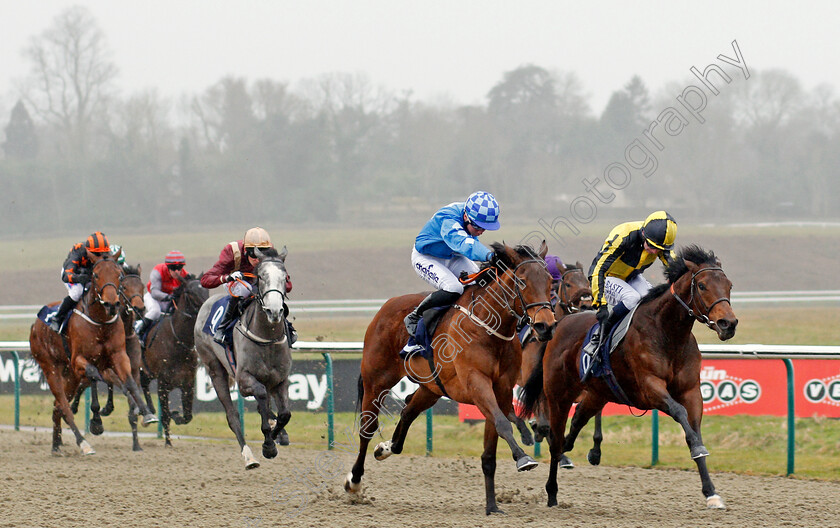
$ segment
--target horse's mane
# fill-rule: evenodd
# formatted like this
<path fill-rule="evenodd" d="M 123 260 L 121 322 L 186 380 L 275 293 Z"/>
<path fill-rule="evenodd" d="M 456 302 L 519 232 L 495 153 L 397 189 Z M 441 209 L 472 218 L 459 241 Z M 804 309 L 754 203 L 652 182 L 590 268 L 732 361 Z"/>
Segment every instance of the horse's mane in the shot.
<path fill-rule="evenodd" d="M 677 258 L 668 265 L 664 271 L 664 275 L 668 282 L 654 287 L 641 299 L 641 304 L 660 297 L 665 291 L 669 290 L 671 284 L 675 283 L 679 278 L 689 271 L 685 261 L 686 260 L 698 265 L 707 264 L 715 265 L 717 262 L 717 258 L 711 250 L 705 250 L 697 245 L 689 245 L 680 249 Z"/>
<path fill-rule="evenodd" d="M 140 275 L 140 268 L 139 264 L 136 266 L 131 266 L 127 264 L 126 263 L 123 267 L 124 270 L 126 275 Z"/>
<path fill-rule="evenodd" d="M 503 242 L 495 242 L 490 246 L 494 253 L 492 258 L 489 262 L 485 262 L 480 269 L 483 270 L 489 268 L 501 268 L 504 270 L 512 270 L 517 266 L 506 252 L 507 247 Z M 531 247 L 527 245 L 517 245 L 512 249 L 520 256 L 531 259 L 541 259 L 536 251 Z M 489 277 L 492 281 L 497 278 L 495 273 L 488 273 L 482 276 Z"/>
<path fill-rule="evenodd" d="M 262 258 L 278 258 L 279 256 L 278 252 L 277 252 L 276 248 L 272 247 L 265 249 L 260 248 L 260 253 L 262 256 Z"/>

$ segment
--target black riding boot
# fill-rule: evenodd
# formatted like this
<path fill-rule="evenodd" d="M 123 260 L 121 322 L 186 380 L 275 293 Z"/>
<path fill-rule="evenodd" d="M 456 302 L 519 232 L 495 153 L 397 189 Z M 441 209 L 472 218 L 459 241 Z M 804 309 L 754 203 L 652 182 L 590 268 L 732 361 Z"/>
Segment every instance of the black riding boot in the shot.
<path fill-rule="evenodd" d="M 609 316 L 600 327 L 598 332 L 592 339 L 584 350 L 591 358 L 590 365 L 585 373 L 582 381 L 586 381 L 591 373 L 593 367 L 600 359 L 597 352 L 601 345 L 607 338 L 613 326 L 622 320 L 630 311 L 623 302 L 614 306 Z"/>
<path fill-rule="evenodd" d="M 437 290 L 429 295 L 410 313 L 405 317 L 404 322 L 410 337 L 415 335 L 418 322 L 425 311 L 432 308 L 454 304 L 462 294 L 455 292 L 450 292 L 443 290 Z"/>
<path fill-rule="evenodd" d="M 222 320 L 218 324 L 213 339 L 220 344 L 224 344 L 224 337 L 225 331 L 229 324 L 241 316 L 242 312 L 247 300 L 244 298 L 232 297 L 227 310 L 224 315 Z"/>
<path fill-rule="evenodd" d="M 53 317 L 49 325 L 50 328 L 56 332 L 59 332 L 62 323 L 68 314 L 75 306 L 77 302 L 73 300 L 70 296 L 66 296 L 63 300 L 57 312 Z"/>

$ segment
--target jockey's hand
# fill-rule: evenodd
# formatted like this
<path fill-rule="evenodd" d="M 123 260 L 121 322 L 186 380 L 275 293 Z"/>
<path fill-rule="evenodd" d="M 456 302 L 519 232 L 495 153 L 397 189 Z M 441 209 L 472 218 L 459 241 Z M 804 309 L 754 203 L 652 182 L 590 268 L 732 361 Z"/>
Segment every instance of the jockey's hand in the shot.
<path fill-rule="evenodd" d="M 607 305 L 602 305 L 598 310 L 596 316 L 599 323 L 603 324 L 609 316 L 609 310 Z"/>
<path fill-rule="evenodd" d="M 162 302 L 168 302 L 173 300 L 173 296 L 172 294 L 168 294 L 163 297 Z"/>
<path fill-rule="evenodd" d="M 89 274 L 83 273 L 77 273 L 73 275 L 73 282 L 75 283 L 84 285 L 90 282 L 91 278 Z"/>
<path fill-rule="evenodd" d="M 495 256 L 495 252 L 491 251 L 492 252 L 489 252 L 486 258 L 486 262 L 488 262 L 492 261 Z"/>
<path fill-rule="evenodd" d="M 469 274 L 466 270 L 462 270 L 459 275 L 459 280 L 463 283 L 465 283 L 469 278 Z"/>
<path fill-rule="evenodd" d="M 227 281 L 225 282 L 230 282 L 239 281 L 243 280 L 243 276 L 242 272 L 238 271 L 236 271 L 227 276 Z"/>

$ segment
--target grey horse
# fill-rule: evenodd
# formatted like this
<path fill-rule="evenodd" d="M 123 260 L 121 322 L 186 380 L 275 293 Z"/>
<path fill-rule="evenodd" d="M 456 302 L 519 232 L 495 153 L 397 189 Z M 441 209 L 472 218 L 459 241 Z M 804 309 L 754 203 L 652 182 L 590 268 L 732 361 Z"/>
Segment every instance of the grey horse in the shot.
<path fill-rule="evenodd" d="M 247 469 L 258 468 L 259 464 L 246 444 L 237 409 L 233 404 L 229 391 L 235 380 L 241 397 L 254 396 L 257 401 L 264 441 L 262 449 L 264 458 L 275 458 L 278 453 L 275 440 L 291 418 L 288 389 L 291 366 L 291 351 L 286 329 L 284 301 L 286 293 L 285 286 L 287 274 L 284 263 L 287 253 L 285 246 L 279 254 L 274 248 L 257 252 L 260 261 L 255 268 L 254 300 L 244 311 L 233 332 L 233 347 L 236 366 L 235 373 L 225 356 L 225 351 L 203 329 L 215 302 L 226 294 L 212 295 L 202 306 L 198 313 L 194 330 L 196 350 L 207 370 L 219 399 L 224 407 L 228 423 L 238 442 Z M 276 422 L 272 428 L 269 397 L 274 399 L 278 409 Z"/>

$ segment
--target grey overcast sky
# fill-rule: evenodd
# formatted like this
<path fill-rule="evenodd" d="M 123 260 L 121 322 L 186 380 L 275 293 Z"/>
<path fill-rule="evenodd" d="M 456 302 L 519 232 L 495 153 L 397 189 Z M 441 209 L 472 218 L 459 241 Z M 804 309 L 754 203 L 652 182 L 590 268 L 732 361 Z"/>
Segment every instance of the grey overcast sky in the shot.
<path fill-rule="evenodd" d="M 118 83 L 125 95 L 153 87 L 166 97 L 199 92 L 226 75 L 294 82 L 329 72 L 366 72 L 373 83 L 394 91 L 412 90 L 416 99 L 426 100 L 446 96 L 457 103 L 482 103 L 488 90 L 508 71 L 529 62 L 548 69 L 574 72 L 579 76 L 594 111 L 599 114 L 611 94 L 637 73 L 655 91 L 667 82 L 687 80 L 691 65 L 702 69 L 720 54 L 734 57 L 731 42 L 736 39 L 749 69 L 782 68 L 797 76 L 808 90 L 823 82 L 840 89 L 840 1 L 648 1 L 644 2 L 602 1 L 390 0 L 319 1 L 115 0 L 0 0 L 0 99 L 8 108 L 13 102 L 13 81 L 26 76 L 28 65 L 20 54 L 30 38 L 41 34 L 61 11 L 77 3 L 88 8 L 105 34 L 120 72 Z"/>

